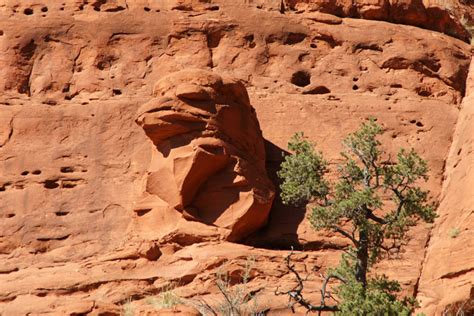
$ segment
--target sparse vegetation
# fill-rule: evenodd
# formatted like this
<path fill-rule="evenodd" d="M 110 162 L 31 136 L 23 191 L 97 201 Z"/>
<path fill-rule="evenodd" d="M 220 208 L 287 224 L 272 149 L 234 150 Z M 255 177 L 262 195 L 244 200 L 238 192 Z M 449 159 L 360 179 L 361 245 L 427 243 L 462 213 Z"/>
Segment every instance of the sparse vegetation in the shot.
<path fill-rule="evenodd" d="M 470 22 L 467 18 L 463 17 L 461 20 L 461 23 L 464 27 L 471 35 L 471 45 L 474 45 L 474 25 L 471 20 Z"/>
<path fill-rule="evenodd" d="M 442 314 L 444 316 L 465 316 L 474 315 L 474 298 L 471 293 L 471 297 L 464 301 L 458 302 L 450 305 L 446 307 Z"/>
<path fill-rule="evenodd" d="M 248 287 L 248 283 L 251 278 L 251 273 L 255 260 L 254 258 L 248 258 L 245 266 L 242 275 L 238 276 L 239 280 L 237 282 L 226 272 L 224 272 L 222 268 L 216 273 L 216 285 L 223 298 L 214 303 L 210 303 L 203 299 L 188 300 L 187 303 L 197 309 L 203 315 L 235 316 L 252 315 L 256 314 L 258 310 L 257 297 L 255 292 L 251 292 Z"/>
<path fill-rule="evenodd" d="M 175 293 L 176 284 L 172 283 L 167 286 L 159 293 L 157 297 L 148 297 L 145 302 L 150 305 L 156 310 L 167 308 L 171 308 L 182 303 L 182 299 Z"/>
<path fill-rule="evenodd" d="M 126 302 L 122 307 L 121 316 L 134 316 L 135 314 L 135 307 L 134 307 L 131 299 L 129 298 Z"/>
<path fill-rule="evenodd" d="M 458 237 L 460 233 L 460 229 L 456 227 L 454 227 L 449 230 L 448 234 L 450 238 L 454 238 Z"/>
<path fill-rule="evenodd" d="M 397 294 L 401 289 L 399 283 L 389 279 L 384 275 L 369 275 L 371 268 L 386 254 L 397 253 L 406 242 L 408 229 L 419 221 L 433 222 L 435 216 L 435 204 L 429 201 L 428 191 L 423 190 L 417 185 L 422 180 L 428 180 L 428 165 L 414 150 L 400 150 L 394 162 L 381 149 L 377 136 L 383 133 L 382 127 L 372 118 L 361 125 L 359 130 L 349 135 L 343 142 L 345 149 L 341 154 L 343 162 L 338 166 L 337 181 L 328 180 L 328 163 L 323 157 L 321 153 L 314 150 L 314 146 L 304 138 L 303 134 L 297 134 L 289 141 L 289 149 L 295 154 L 286 156 L 278 174 L 282 181 L 281 190 L 281 197 L 284 203 L 300 205 L 309 203 L 313 208 L 309 219 L 314 229 L 332 231 L 341 235 L 350 242 L 351 247 L 345 251 L 338 267 L 329 270 L 323 281 L 320 305 L 314 305 L 304 299 L 302 292 L 304 281 L 294 269 L 288 256 L 287 267 L 295 276 L 299 285 L 291 290 L 283 293 L 289 295 L 293 305 L 298 303 L 309 311 L 328 311 L 340 315 L 409 315 L 417 304 L 413 298 L 398 299 Z M 329 288 L 330 284 L 336 285 L 334 297 Z"/>

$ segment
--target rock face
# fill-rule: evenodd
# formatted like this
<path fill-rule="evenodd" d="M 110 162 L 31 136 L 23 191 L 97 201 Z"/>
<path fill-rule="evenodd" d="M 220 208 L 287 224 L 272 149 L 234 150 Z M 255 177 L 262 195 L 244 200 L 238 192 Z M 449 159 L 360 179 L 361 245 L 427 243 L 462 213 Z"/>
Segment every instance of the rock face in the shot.
<path fill-rule="evenodd" d="M 244 85 L 240 82 L 222 78 L 210 71 L 198 70 L 185 70 L 162 78 L 155 86 L 153 92 L 154 98 L 142 107 L 137 121 L 152 141 L 157 150 L 157 155 L 152 163 L 155 168 L 147 178 L 145 208 L 139 206 L 136 210 L 141 213 L 150 211 L 153 197 L 159 198 L 158 207 L 162 206 L 164 200 L 175 211 L 181 213 L 184 218 L 225 229 L 224 237 L 229 240 L 239 240 L 260 228 L 266 223 L 274 195 L 272 183 L 267 177 L 265 167 L 265 154 L 263 140 L 254 109 L 251 105 Z M 177 219 L 172 217 L 174 222 L 172 226 L 178 226 Z"/>
<path fill-rule="evenodd" d="M 474 254 L 471 250 L 474 246 L 473 230 L 474 222 L 474 196 L 473 192 L 474 178 L 474 63 L 471 63 L 470 77 L 467 83 L 467 94 L 463 101 L 451 147 L 447 160 L 441 201 L 438 211 L 439 216 L 432 231 L 419 285 L 419 297 L 423 302 L 427 314 L 442 314 L 444 306 L 450 305 L 450 313 L 456 314 L 461 309 L 467 314 L 474 314 L 474 292 L 473 288 L 474 272 Z"/>
<path fill-rule="evenodd" d="M 287 6 L 294 10 L 303 10 L 318 11 L 344 17 L 360 18 L 372 20 L 380 20 L 400 24 L 412 25 L 448 34 L 455 37 L 466 41 L 470 41 L 471 35 L 465 29 L 461 22 L 449 10 L 459 4 L 458 1 L 452 0 L 445 1 L 419 0 L 357 0 L 353 1 L 325 0 L 285 0 Z"/>
<path fill-rule="evenodd" d="M 306 288 L 308 297 L 317 300 L 321 281 L 317 276 L 336 264 L 346 241 L 334 235 L 314 232 L 305 219 L 307 209 L 284 207 L 276 196 L 265 227 L 246 237 L 265 222 L 273 188 L 279 184 L 275 175 L 290 136 L 301 130 L 324 152 L 334 171 L 343 138 L 369 116 L 375 116 L 386 131 L 380 140 L 392 156 L 401 147 L 414 147 L 428 162 L 432 175 L 426 186 L 441 203 L 435 227 L 420 225 L 413 229 L 404 252 L 379 264 L 377 270 L 401 281 L 405 293 L 417 295 L 428 316 L 469 297 L 472 280 L 472 258 L 461 252 L 472 236 L 470 185 L 470 111 L 473 96 L 465 86 L 472 53 L 449 10 L 431 1 L 361 2 L 190 0 L 8 1 L 0 5 L 0 315 L 47 314 L 120 314 L 133 307 L 137 314 L 161 314 L 149 302 L 172 283 L 178 296 L 217 302 L 222 298 L 215 284 L 216 273 L 226 272 L 237 278 L 250 260 L 254 262 L 248 287 L 259 295 L 260 308 L 286 314 L 287 298 L 272 295 L 278 285 L 282 290 L 295 284 L 282 263 L 291 246 L 301 251 L 294 255 L 297 271 L 316 269 Z M 264 140 L 267 172 L 274 185 L 266 180 L 260 126 Z M 457 238 L 446 237 L 452 228 L 460 228 Z M 462 15 L 453 4 L 454 16 Z M 190 314 L 190 307 L 178 307 Z M 245 245 L 228 242 L 240 240 Z"/>

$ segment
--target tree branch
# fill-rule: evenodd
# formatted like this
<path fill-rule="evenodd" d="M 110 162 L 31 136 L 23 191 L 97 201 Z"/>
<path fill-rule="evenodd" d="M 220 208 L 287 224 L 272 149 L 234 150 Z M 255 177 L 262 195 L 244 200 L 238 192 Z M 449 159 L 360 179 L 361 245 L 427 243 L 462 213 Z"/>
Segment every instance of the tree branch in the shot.
<path fill-rule="evenodd" d="M 377 216 L 369 209 L 367 211 L 367 217 L 372 220 L 380 224 L 385 225 L 383 224 L 388 224 L 388 222 L 382 218 L 381 218 Z"/>
<path fill-rule="evenodd" d="M 221 282 L 223 282 L 227 282 L 223 280 L 222 279 L 220 283 L 219 281 L 217 282 L 216 283 L 218 288 L 221 293 L 224 297 L 228 304 L 228 306 L 230 306 L 232 311 L 234 311 L 234 305 L 232 301 L 229 297 L 224 285 Z"/>
<path fill-rule="evenodd" d="M 354 246 L 358 247 L 359 246 L 359 242 L 357 241 L 353 235 L 340 228 L 336 226 L 333 226 L 332 228 L 334 231 L 339 233 L 345 237 L 349 239 L 353 242 Z"/>
<path fill-rule="evenodd" d="M 308 301 L 304 298 L 302 292 L 304 288 L 304 282 L 307 278 L 303 280 L 299 274 L 295 269 L 294 265 L 291 264 L 291 257 L 293 253 L 293 249 L 285 259 L 286 265 L 289 271 L 293 273 L 297 281 L 297 285 L 292 289 L 288 291 L 284 292 L 278 291 L 278 286 L 274 293 L 276 295 L 289 295 L 289 308 L 294 312 L 294 305 L 298 304 L 307 309 L 307 313 L 312 312 L 321 312 L 325 311 L 330 312 L 334 312 L 340 310 L 337 306 L 325 304 L 326 290 L 327 284 L 331 278 L 335 278 L 342 279 L 335 275 L 331 275 L 326 278 L 321 291 L 322 294 L 321 303 L 319 306 L 313 305 Z"/>
<path fill-rule="evenodd" d="M 325 306 L 325 301 L 327 289 L 327 285 L 330 279 L 335 278 L 333 279 L 337 279 L 344 283 L 346 283 L 346 280 L 338 275 L 332 273 L 332 274 L 327 275 L 324 279 L 323 285 L 321 289 L 321 305 Z"/>

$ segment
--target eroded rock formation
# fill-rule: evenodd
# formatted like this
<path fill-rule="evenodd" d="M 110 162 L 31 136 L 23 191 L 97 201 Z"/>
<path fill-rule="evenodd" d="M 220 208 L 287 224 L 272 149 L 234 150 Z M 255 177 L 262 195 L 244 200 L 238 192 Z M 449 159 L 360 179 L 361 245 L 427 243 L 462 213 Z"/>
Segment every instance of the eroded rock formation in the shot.
<path fill-rule="evenodd" d="M 470 41 L 471 35 L 466 30 L 458 18 L 453 14 L 452 9 L 460 3 L 454 0 L 442 1 L 424 0 L 366 0 L 344 1 L 332 0 L 328 1 L 324 0 L 286 0 L 285 2 L 290 9 L 297 10 L 301 10 L 318 11 L 343 17 L 362 18 L 372 20 L 378 20 L 401 24 L 412 25 L 448 34 L 452 36 L 466 41 Z"/>
<path fill-rule="evenodd" d="M 138 206 L 137 211 L 142 212 L 150 211 L 150 200 L 157 197 L 168 204 L 170 208 L 182 214 L 186 220 L 198 221 L 224 229 L 223 237 L 229 240 L 239 240 L 260 228 L 266 223 L 274 195 L 273 186 L 266 174 L 264 143 L 256 116 L 243 83 L 234 80 L 224 79 L 210 71 L 200 70 L 185 70 L 162 78 L 155 86 L 153 92 L 154 98 L 142 107 L 137 121 L 152 141 L 158 152 L 152 164 L 154 169 L 147 178 L 145 209 Z M 160 224 L 155 229 L 160 230 Z"/>
<path fill-rule="evenodd" d="M 314 232 L 308 225 L 305 208 L 287 208 L 276 198 L 266 227 L 245 239 L 246 247 L 220 239 L 238 239 L 252 230 L 237 226 L 238 218 L 219 210 L 206 213 L 199 192 L 215 190 L 223 198 L 222 183 L 230 183 L 249 204 L 268 195 L 258 192 L 266 181 L 252 176 L 264 174 L 259 133 L 248 103 L 254 107 L 265 141 L 266 165 L 273 182 L 289 137 L 302 130 L 334 164 L 341 149 L 340 140 L 368 116 L 375 116 L 386 131 L 381 140 L 392 155 L 401 147 L 413 147 L 428 161 L 432 175 L 427 185 L 435 199 L 442 197 L 439 221 L 432 227 L 421 224 L 411 232 L 407 247 L 399 256 L 383 261 L 377 269 L 401 281 L 405 293 L 419 296 L 422 310 L 439 313 L 448 305 L 469 296 L 472 273 L 470 259 L 461 252 L 472 234 L 470 187 L 469 115 L 470 101 L 465 88 L 472 51 L 454 17 L 462 17 L 461 3 L 443 5 L 428 1 L 400 1 L 378 2 L 337 2 L 289 1 L 271 0 L 156 1 L 148 0 L 54 1 L 5 1 L 0 4 L 0 314 L 11 315 L 36 313 L 121 315 L 125 306 L 132 306 L 137 313 L 162 313 L 146 302 L 172 283 L 176 285 L 175 293 L 186 298 L 201 297 L 213 302 L 220 298 L 214 282 L 216 272 L 227 271 L 233 276 L 241 274 L 249 257 L 256 258 L 248 288 L 259 294 L 262 307 L 285 313 L 287 298 L 272 295 L 277 286 L 288 287 L 294 282 L 281 263 L 291 245 L 302 251 L 295 256 L 296 268 L 302 272 L 304 263 L 317 270 L 307 286 L 309 299 L 318 299 L 321 273 L 337 263 L 344 241 L 336 236 Z M 241 81 L 248 91 L 250 102 L 241 92 L 241 85 L 210 75 L 198 83 L 196 77 L 165 77 L 177 71 L 194 67 Z M 239 130 L 224 116 L 231 108 L 241 113 L 252 129 Z M 221 167 L 205 184 L 193 168 L 200 165 L 208 173 Z M 217 132 L 217 125 L 231 129 L 232 140 Z M 232 160 L 243 166 L 238 182 Z M 445 237 L 452 228 L 459 228 L 459 237 Z M 199 157 L 212 157 L 213 165 L 202 163 Z M 186 166 L 175 171 L 172 166 L 182 162 Z M 235 185 L 247 181 L 247 185 L 236 189 Z M 183 146 L 168 145 L 183 140 Z M 152 86 L 161 80 L 155 92 Z"/>

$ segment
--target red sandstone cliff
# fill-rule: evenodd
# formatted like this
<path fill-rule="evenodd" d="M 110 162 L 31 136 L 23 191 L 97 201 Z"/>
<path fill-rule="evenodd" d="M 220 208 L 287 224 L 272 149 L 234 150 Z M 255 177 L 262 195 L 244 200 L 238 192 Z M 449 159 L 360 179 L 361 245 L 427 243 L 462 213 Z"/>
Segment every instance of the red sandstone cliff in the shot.
<path fill-rule="evenodd" d="M 276 285 L 287 286 L 293 281 L 281 262 L 292 245 L 304 251 L 297 255 L 297 269 L 302 269 L 303 262 L 322 271 L 337 262 L 344 241 L 335 236 L 313 232 L 304 218 L 306 210 L 283 207 L 277 197 L 269 210 L 276 172 L 288 139 L 296 131 L 304 131 L 335 165 L 341 139 L 367 116 L 374 115 L 386 130 L 383 140 L 391 153 L 401 146 L 412 146 L 428 160 L 432 172 L 428 187 L 440 202 L 438 221 L 432 226 L 420 225 L 412 231 L 407 249 L 398 257 L 382 262 L 378 269 L 401 281 L 405 291 L 417 295 L 426 314 L 439 314 L 449 305 L 472 299 L 472 188 L 472 74 L 465 89 L 473 48 L 459 18 L 473 11 L 469 5 L 452 1 L 280 1 L 180 0 L 24 1 L 2 1 L 0 8 L 0 315 L 43 314 L 120 314 L 127 301 L 139 313 L 158 313 L 145 301 L 160 292 L 169 282 L 178 282 L 177 295 L 215 299 L 217 290 L 213 280 L 215 272 L 225 268 L 233 275 L 241 274 L 248 256 L 256 259 L 249 288 L 259 293 L 261 306 L 285 313 L 286 298 L 273 296 Z M 163 77 L 191 67 L 207 70 L 170 81 Z M 315 275 L 308 286 L 309 296 L 317 297 L 321 280 Z M 450 237 L 451 229 L 459 229 L 458 237 Z M 242 120 L 233 126 L 237 114 Z M 226 241 L 243 241 L 246 245 Z"/>

